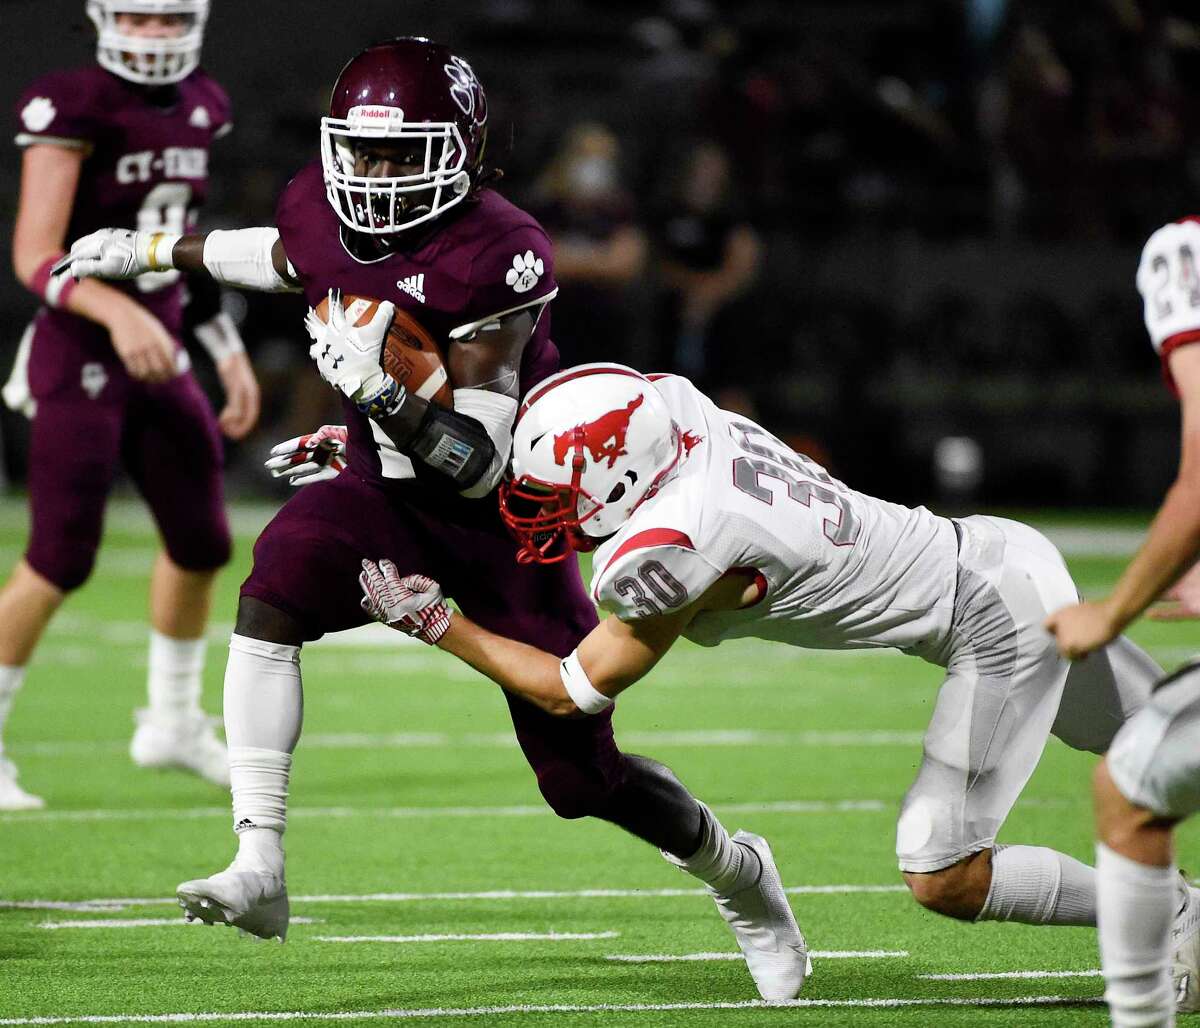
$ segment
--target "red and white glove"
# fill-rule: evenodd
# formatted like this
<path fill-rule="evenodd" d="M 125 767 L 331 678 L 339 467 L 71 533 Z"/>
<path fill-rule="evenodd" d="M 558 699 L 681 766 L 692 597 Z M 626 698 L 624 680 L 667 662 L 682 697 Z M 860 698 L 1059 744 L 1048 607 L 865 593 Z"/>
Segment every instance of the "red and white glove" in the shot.
<path fill-rule="evenodd" d="M 324 425 L 315 432 L 290 439 L 271 448 L 269 459 L 263 464 L 275 478 L 287 478 L 291 486 L 300 486 L 334 478 L 347 466 L 347 427 L 339 425 Z"/>
<path fill-rule="evenodd" d="M 431 645 L 436 644 L 449 628 L 451 613 L 445 601 L 439 584 L 427 576 L 414 574 L 402 577 L 394 564 L 385 558 L 377 563 L 367 560 L 362 561 L 363 570 L 359 579 L 364 595 L 360 602 L 364 610 L 379 622 Z"/>

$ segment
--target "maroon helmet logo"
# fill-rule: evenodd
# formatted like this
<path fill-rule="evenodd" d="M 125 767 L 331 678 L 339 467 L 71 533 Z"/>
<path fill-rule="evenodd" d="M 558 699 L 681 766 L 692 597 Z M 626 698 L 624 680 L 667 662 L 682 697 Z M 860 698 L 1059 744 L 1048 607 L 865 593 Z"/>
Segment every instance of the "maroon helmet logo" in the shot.
<path fill-rule="evenodd" d="M 640 395 L 624 407 L 607 413 L 594 421 L 578 425 L 563 433 L 555 435 L 553 456 L 556 464 L 563 465 L 570 449 L 579 441 L 596 463 L 607 459 L 610 470 L 615 464 L 618 457 L 626 455 L 625 442 L 632 415 L 643 403 L 644 395 Z"/>

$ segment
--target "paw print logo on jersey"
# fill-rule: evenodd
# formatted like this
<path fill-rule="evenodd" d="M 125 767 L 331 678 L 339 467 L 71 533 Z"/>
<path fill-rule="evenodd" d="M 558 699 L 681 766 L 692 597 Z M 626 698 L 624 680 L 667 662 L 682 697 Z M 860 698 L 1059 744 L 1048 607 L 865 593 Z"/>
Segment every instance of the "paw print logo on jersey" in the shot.
<path fill-rule="evenodd" d="M 540 257 L 536 257 L 530 249 L 523 254 L 514 255 L 512 267 L 506 273 L 505 282 L 518 293 L 527 292 L 535 286 L 544 272 L 544 262 Z"/>
<path fill-rule="evenodd" d="M 40 132 L 45 130 L 53 121 L 57 114 L 57 110 L 52 100 L 47 97 L 35 97 L 21 110 L 21 118 L 26 128 L 32 132 Z"/>

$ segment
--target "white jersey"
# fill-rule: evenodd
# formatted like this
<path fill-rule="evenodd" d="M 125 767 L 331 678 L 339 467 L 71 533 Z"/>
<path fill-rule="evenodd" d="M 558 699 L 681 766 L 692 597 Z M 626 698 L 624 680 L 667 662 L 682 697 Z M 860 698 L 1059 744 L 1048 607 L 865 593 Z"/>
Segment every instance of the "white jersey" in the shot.
<path fill-rule="evenodd" d="M 703 646 L 746 635 L 808 647 L 835 649 L 893 647 L 922 654 L 937 651 L 949 631 L 954 604 L 958 546 L 953 523 L 922 508 L 910 509 L 853 491 L 748 419 L 722 410 L 682 377 L 651 376 L 684 434 L 686 454 L 674 476 L 595 552 L 592 593 L 599 604 L 623 620 L 635 620 L 692 602 L 725 573 L 739 569 L 759 583 L 760 602 L 740 610 L 702 612 L 684 634 Z"/>
<path fill-rule="evenodd" d="M 1168 356 L 1179 345 L 1200 341 L 1200 223 L 1192 218 L 1162 226 L 1148 240 L 1141 255 L 1136 280 L 1143 302 L 1144 321 L 1153 347 L 1162 359 L 1166 369 Z"/>

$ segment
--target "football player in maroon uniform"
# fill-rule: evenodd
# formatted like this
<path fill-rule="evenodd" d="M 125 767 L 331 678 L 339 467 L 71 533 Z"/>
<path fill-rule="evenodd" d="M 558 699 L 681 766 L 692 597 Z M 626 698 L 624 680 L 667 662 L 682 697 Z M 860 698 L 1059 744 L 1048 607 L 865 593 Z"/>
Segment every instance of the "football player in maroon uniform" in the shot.
<path fill-rule="evenodd" d="M 358 601 L 361 561 L 381 554 L 440 578 L 465 612 L 489 628 L 566 656 L 598 622 L 574 561 L 548 567 L 514 563 L 515 549 L 490 495 L 505 468 L 518 400 L 559 365 L 546 308 L 556 292 L 551 245 L 538 223 L 490 188 L 483 161 L 487 124 L 486 96 L 470 65 L 443 45 L 408 37 L 369 47 L 343 68 L 321 127 L 322 158 L 297 173 L 279 201 L 276 226 L 194 236 L 104 232 L 78 242 L 62 265 L 76 275 L 131 276 L 162 267 L 208 270 L 223 282 L 260 289 L 301 289 L 313 307 L 333 289 L 383 301 L 369 325 L 351 328 L 334 296 L 327 323 L 310 316 L 311 353 L 324 377 L 342 392 L 349 437 L 349 470 L 306 486 L 284 506 L 256 543 L 254 568 L 243 586 L 226 676 L 225 708 L 238 854 L 229 870 L 178 888 L 189 916 L 237 925 L 261 937 L 284 936 L 288 919 L 282 846 L 291 755 L 301 729 L 300 647 L 304 641 L 370 621 Z M 805 959 L 778 939 L 774 920 L 787 905 L 775 868 L 731 836 L 662 764 L 617 750 L 609 711 L 576 720 L 557 720 L 534 705 L 506 694 L 516 735 L 547 802 L 562 817 L 600 816 L 651 842 L 708 885 L 741 942 L 783 954 L 794 966 L 786 990 L 793 996 L 804 978 Z M 396 305 L 408 310 L 446 349 L 454 409 L 429 404 L 382 373 L 380 347 Z"/>
<path fill-rule="evenodd" d="M 43 303 L 25 337 L 17 377 L 5 395 L 33 414 L 29 468 L 31 531 L 28 547 L 0 594 L 0 729 L 39 637 L 68 592 L 82 585 L 92 571 L 109 489 L 122 464 L 150 506 L 163 540 L 150 587 L 149 705 L 140 712 L 130 754 L 142 766 L 181 766 L 223 785 L 228 781 L 226 753 L 199 704 L 210 591 L 216 571 L 229 560 L 230 540 L 223 506 L 221 428 L 232 438 L 244 437 L 257 418 L 258 388 L 232 323 L 221 317 L 197 333 L 208 340 L 229 401 L 219 423 L 191 372 L 179 340 L 183 287 L 175 270 L 117 286 L 50 275 L 67 239 L 111 223 L 185 232 L 206 194 L 209 145 L 230 128 L 229 100 L 220 86 L 197 66 L 208 0 L 90 0 L 86 8 L 98 31 L 97 64 L 42 76 L 17 101 L 22 174 L 13 246 L 15 274 Z M 43 805 L 17 785 L 12 763 L 0 757 L 0 810 Z"/>

